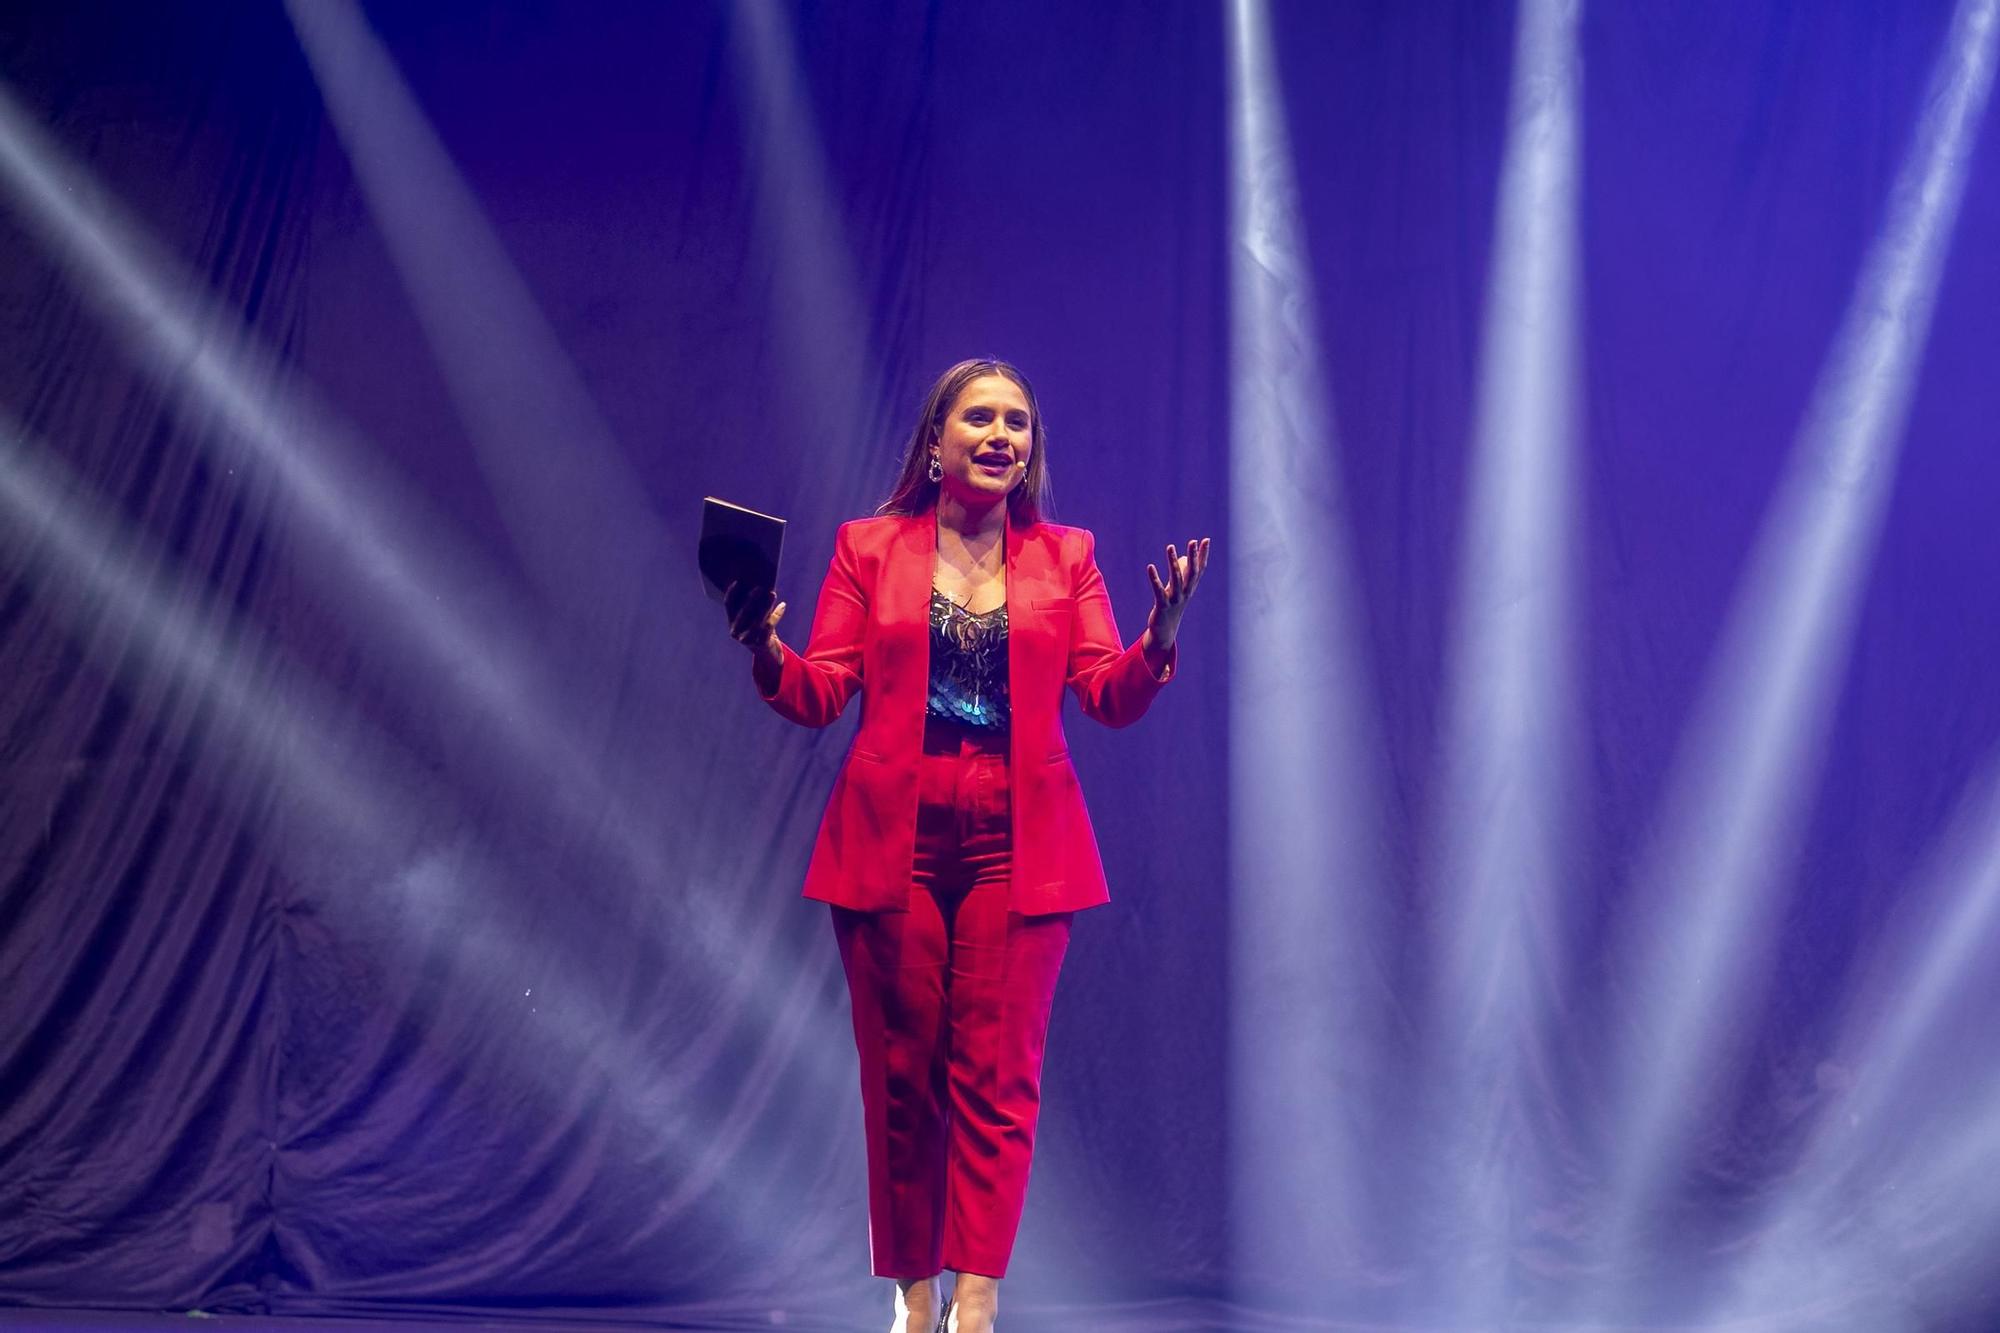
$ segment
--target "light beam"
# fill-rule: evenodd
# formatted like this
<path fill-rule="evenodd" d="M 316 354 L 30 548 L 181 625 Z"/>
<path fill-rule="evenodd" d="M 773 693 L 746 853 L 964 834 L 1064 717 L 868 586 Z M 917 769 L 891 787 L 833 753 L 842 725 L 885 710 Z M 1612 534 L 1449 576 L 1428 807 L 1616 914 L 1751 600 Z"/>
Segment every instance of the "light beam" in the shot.
<path fill-rule="evenodd" d="M 739 1236 L 756 1236 L 769 1224 L 746 1214 L 752 1198 L 743 1179 L 716 1193 L 721 1166 L 775 1094 L 782 1070 L 810 1065 L 808 1019 L 821 1011 L 808 998 L 826 979 L 812 968 L 799 969 L 728 1107 L 712 1116 L 664 1093 L 706 1062 L 635 1036 L 576 959 L 562 960 L 547 938 L 529 940 L 496 924 L 496 911 L 512 876 L 492 856 L 462 840 L 440 847 L 432 830 L 460 823 L 450 796 L 391 742 L 296 672 L 287 672 L 275 647 L 231 619 L 227 607 L 179 575 L 162 556 L 127 537 L 16 423 L 0 414 L 0 525 L 37 594 L 100 659 L 119 665 L 133 679 L 163 676 L 202 703 L 191 739 L 242 781 L 264 782 L 298 825 L 298 835 L 273 841 L 299 873 L 328 878 L 313 849 L 331 843 L 342 860 L 340 885 L 363 898 L 354 909 L 395 919 L 385 936 L 418 948 L 425 938 L 441 939 L 452 955 L 457 983 L 485 989 L 496 1007 L 509 1004 L 514 977 L 543 975 L 567 960 L 563 982 L 543 992 L 535 1021 L 514 1029 L 526 1044 L 509 1067 L 557 1099 L 574 1093 L 579 1073 L 601 1080 L 645 1147 L 680 1169 L 669 1203 L 679 1209 L 703 1201 L 730 1218 Z M 769 1205 L 777 1183 L 757 1179 L 758 1201 Z"/>
<path fill-rule="evenodd" d="M 1744 1316 L 1780 1308 L 1812 1291 L 1867 1289 L 1895 1278 L 1880 1258 L 1914 1239 L 1924 1210 L 1945 1214 L 1928 1222 L 1932 1230 L 1970 1238 L 2000 1221 L 1985 1198 L 1953 1197 L 1956 1183 L 1991 1181 L 2000 1160 L 2000 1083 L 1982 1097 L 1966 1095 L 1967 1057 L 1992 1054 L 1979 1048 L 1977 1032 L 1987 1025 L 1973 984 L 1995 976 L 2000 925 L 2000 758 L 1970 783 L 1959 808 L 1914 882 L 1896 895 L 1901 904 L 1851 1001 L 1843 1035 L 1825 1063 L 1829 1091 L 1795 1167 L 1775 1185 L 1769 1213 L 1752 1239 L 1749 1259 L 1714 1304 L 1717 1311 Z"/>
<path fill-rule="evenodd" d="M 85 171 L 72 166 L 0 88 L 0 175 L 48 247 L 79 270 L 79 286 L 162 382 L 186 389 L 224 428 L 200 437 L 227 461 L 269 477 L 311 546 L 307 567 L 328 578 L 362 628 L 385 630 L 426 664 L 447 697 L 469 708 L 480 745 L 498 743 L 510 766 L 569 825 L 614 850 L 638 886 L 671 883 L 681 870 L 647 810 L 659 791 L 634 798 L 639 778 L 608 784 L 602 752 L 589 752 L 576 735 L 543 647 L 489 575 L 475 569 L 445 520 L 363 463 L 372 453 L 306 386 L 259 346 L 130 222 Z M 766 935 L 740 937 L 732 959 L 692 955 L 683 960 L 711 971 L 716 992 L 732 1005 L 767 1003 L 743 960 L 771 946 L 778 915 L 760 916 Z M 606 905 L 639 918 L 647 909 L 627 892 Z M 675 894 L 666 899 L 691 916 L 706 906 Z M 682 937 L 701 938 L 699 924 L 675 927 Z"/>
<path fill-rule="evenodd" d="M 1515 1314 L 1513 1265 L 1540 1178 L 1533 1172 L 1540 1145 L 1524 1104 L 1538 1090 L 1521 1069 L 1541 1057 L 1563 985 L 1566 814 L 1574 795 L 1572 474 L 1575 445 L 1580 57 L 1576 47 L 1581 0 L 1521 0 L 1474 423 L 1468 508 L 1448 669 L 1443 791 L 1433 818 L 1434 985 L 1429 1110 L 1444 1172 L 1441 1229 L 1446 1319 L 1457 1327 L 1496 1326 Z"/>
<path fill-rule="evenodd" d="M 1865 262 L 1830 359 L 1817 385 L 1666 789 L 1661 815 L 1639 864 L 1635 912 L 1620 955 L 1634 981 L 1633 1022 L 1619 1040 L 1621 1127 L 1607 1225 L 1610 1281 L 1619 1281 L 1643 1243 L 1646 1222 L 1675 1188 L 1694 1124 L 1711 1103 L 1700 1091 L 1726 1082 L 1741 1033 L 1731 1011 L 1755 1008 L 1756 966 L 1771 950 L 1772 916 L 1817 771 L 1854 628 L 1862 579 L 1878 535 L 1947 249 L 1993 74 L 1995 0 L 1960 0 L 1926 95 L 1913 142 L 1892 190 L 1883 227 Z"/>
<path fill-rule="evenodd" d="M 1379 745 L 1365 704 L 1372 696 L 1359 650 L 1361 622 L 1337 468 L 1337 436 L 1322 376 L 1317 314 L 1264 0 L 1231 0 L 1229 11 L 1231 235 L 1231 639 L 1229 799 L 1232 935 L 1232 1264 L 1249 1302 L 1317 1308 L 1332 1283 L 1378 1286 L 1390 1277 L 1370 1174 L 1386 1154 L 1369 1152 L 1384 1124 L 1380 1052 L 1388 1039 L 1391 1002 L 1379 785 Z"/>

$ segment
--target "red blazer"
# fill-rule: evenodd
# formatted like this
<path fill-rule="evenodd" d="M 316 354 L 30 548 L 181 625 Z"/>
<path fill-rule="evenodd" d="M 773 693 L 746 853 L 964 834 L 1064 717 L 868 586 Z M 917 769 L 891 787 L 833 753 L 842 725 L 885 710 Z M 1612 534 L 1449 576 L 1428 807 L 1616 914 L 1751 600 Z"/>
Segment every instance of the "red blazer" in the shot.
<path fill-rule="evenodd" d="M 911 885 L 918 797 L 917 782 L 929 681 L 929 606 L 936 552 L 935 514 L 860 519 L 841 525 L 804 656 L 786 647 L 775 690 L 760 691 L 777 712 L 805 726 L 826 726 L 866 687 L 861 723 L 830 796 L 807 872 L 804 896 L 858 910 L 905 910 Z M 1156 679 L 1138 645 L 1122 646 L 1089 531 L 1041 523 L 1023 528 L 1009 523 L 1006 534 L 1010 724 L 1009 767 L 1013 829 L 1010 910 L 1024 914 L 1077 910 L 1109 900 L 1101 860 L 1061 725 L 1062 689 L 1073 689 L 1087 715 L 1114 727 L 1136 721 L 1175 669 L 1176 652 Z"/>

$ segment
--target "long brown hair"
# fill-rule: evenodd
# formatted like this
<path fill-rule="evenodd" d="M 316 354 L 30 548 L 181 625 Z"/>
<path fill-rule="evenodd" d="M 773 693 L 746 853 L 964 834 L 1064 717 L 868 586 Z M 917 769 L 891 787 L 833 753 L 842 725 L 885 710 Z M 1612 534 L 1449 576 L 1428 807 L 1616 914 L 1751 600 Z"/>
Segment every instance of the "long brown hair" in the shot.
<path fill-rule="evenodd" d="M 876 510 L 877 515 L 916 515 L 930 511 L 937 503 L 940 484 L 929 479 L 930 446 L 938 439 L 947 416 L 962 391 L 972 381 L 988 375 L 1004 376 L 1019 387 L 1030 408 L 1031 444 L 1028 465 L 1023 479 L 1007 494 L 1009 520 L 1023 527 L 1052 516 L 1052 498 L 1046 454 L 1046 431 L 1033 388 L 1019 369 L 1004 361 L 988 358 L 963 360 L 946 370 L 933 384 L 908 439 L 897 479 L 887 499 Z"/>

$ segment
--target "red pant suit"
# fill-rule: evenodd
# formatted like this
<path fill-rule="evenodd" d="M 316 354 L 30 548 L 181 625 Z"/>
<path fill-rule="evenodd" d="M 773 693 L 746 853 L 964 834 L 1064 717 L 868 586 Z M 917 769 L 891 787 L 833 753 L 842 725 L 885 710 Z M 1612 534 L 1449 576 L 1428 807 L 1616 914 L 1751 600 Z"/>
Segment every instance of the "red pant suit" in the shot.
<path fill-rule="evenodd" d="M 1115 727 L 1137 720 L 1175 669 L 1175 653 L 1155 678 L 1138 645 L 1122 646 L 1090 532 L 1051 524 L 1008 525 L 1006 537 L 1010 727 L 1005 743 L 1005 818 L 987 840 L 1000 855 L 981 856 L 983 891 L 933 902 L 934 868 L 949 855 L 931 823 L 919 830 L 919 806 L 965 769 L 942 769 L 925 715 L 929 677 L 929 609 L 936 554 L 935 515 L 861 519 L 841 525 L 804 655 L 785 647 L 776 687 L 761 693 L 781 715 L 806 726 L 827 726 L 865 685 L 861 724 L 830 795 L 806 876 L 805 897 L 832 904 L 853 1006 L 868 1138 L 871 1262 L 882 1277 L 926 1277 L 942 1268 L 1003 1276 L 1025 1194 L 1048 1006 L 1073 912 L 1109 900 L 1100 856 L 1061 726 L 1062 689 L 1070 686 L 1088 716 Z M 975 996 L 974 983 L 999 988 L 990 1000 L 965 999 L 951 1015 L 953 995 Z M 960 955 L 986 958 L 980 977 L 964 977 Z"/>

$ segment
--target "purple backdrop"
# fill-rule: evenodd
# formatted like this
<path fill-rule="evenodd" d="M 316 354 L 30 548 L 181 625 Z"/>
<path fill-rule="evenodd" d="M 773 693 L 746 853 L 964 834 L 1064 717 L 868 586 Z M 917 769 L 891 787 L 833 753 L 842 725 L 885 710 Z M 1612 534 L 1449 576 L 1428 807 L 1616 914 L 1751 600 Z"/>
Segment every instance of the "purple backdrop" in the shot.
<path fill-rule="evenodd" d="M 1189 1309 L 1178 1326 L 1259 1326 L 1231 1245 L 1229 719 L 1231 625 L 1228 13 L 1221 4 L 370 5 L 367 21 L 412 100 L 369 90 L 385 161 L 419 173 L 373 180 L 280 5 L 18 5 L 0 23 L 7 170 L 0 221 L 0 662 L 0 1303 L 356 1314 L 575 1312 L 719 1327 L 844 1327 L 871 1315 L 859 1117 L 843 990 L 823 910 L 796 899 L 814 824 L 852 724 L 806 735 L 768 713 L 690 569 L 697 500 L 712 493 L 789 516 L 786 638 L 800 644 L 836 524 L 880 500 L 906 416 L 944 364 L 992 352 L 1026 368 L 1048 414 L 1059 519 L 1092 528 L 1126 636 L 1143 626 L 1146 564 L 1167 541 L 1212 532 L 1219 559 L 1184 627 L 1183 674 L 1135 730 L 1071 726 L 1115 901 L 1080 919 L 1053 1026 L 1037 1172 L 1007 1299 L 1025 1327 Z M 1576 696 L 1584 768 L 1562 896 L 1576 953 L 1560 1002 L 1562 1057 L 1532 1114 L 1584 1150 L 1554 1203 L 1594 1199 L 1606 1126 L 1602 1061 L 1628 989 L 1609 943 L 1727 617 L 1904 158 L 1953 9 L 1941 0 L 1590 9 L 1583 17 Z M 1505 4 L 1277 3 L 1272 15 L 1363 622 L 1384 746 L 1389 949 L 1421 969 L 1427 851 L 1517 15 Z M 1798 844 L 1782 863 L 1780 923 L 1756 994 L 1729 1019 L 1748 1046 L 1694 1144 L 1674 1273 L 1714 1281 L 1851 1077 L 1839 1053 L 1879 939 L 1892 939 L 2000 739 L 2000 526 L 1992 522 L 2000 396 L 2000 135 L 1978 138 L 1858 615 Z M 1990 1213 L 1912 1220 L 1879 1271 L 1914 1327 L 1992 1327 L 2000 1295 L 1976 1279 Z M 1913 1132 L 1951 1137 L 1997 1069 L 1990 979 L 1961 987 L 1935 1024 L 1951 1072 Z M 1402 1265 L 1370 1291 L 1326 1291 L 1324 1313 L 1395 1310 L 1424 1270 Z M 1537 1251 L 1588 1252 L 1555 1224 Z"/>

